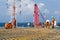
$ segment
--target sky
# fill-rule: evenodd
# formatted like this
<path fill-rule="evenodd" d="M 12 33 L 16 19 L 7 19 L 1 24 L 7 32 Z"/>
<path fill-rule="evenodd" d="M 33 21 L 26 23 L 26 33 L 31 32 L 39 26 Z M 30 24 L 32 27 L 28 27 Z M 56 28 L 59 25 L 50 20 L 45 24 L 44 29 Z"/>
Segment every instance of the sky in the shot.
<path fill-rule="evenodd" d="M 40 22 L 44 22 L 44 21 L 40 14 L 41 13 L 45 16 L 46 16 L 45 20 L 50 20 L 51 21 L 53 15 L 55 19 L 57 22 L 60 22 L 60 18 L 59 20 L 60 16 L 60 0 L 21 0 L 21 1 L 20 3 L 20 0 L 15 0 L 15 5 L 16 9 L 15 11 L 15 15 L 17 22 L 33 22 L 33 18 L 34 10 L 34 4 L 36 3 L 38 5 L 39 11 L 40 9 L 39 16 Z M 7 22 L 11 20 L 11 15 L 12 9 L 12 5 L 14 1 L 14 0 L 7 0 L 9 1 L 5 0 L 0 0 L 0 22 Z M 21 4 L 21 8 L 20 9 L 20 4 Z M 20 13 L 21 10 L 21 15 Z M 7 4 L 8 2 L 8 6 Z M 8 7 L 8 8 L 7 9 L 7 7 Z"/>

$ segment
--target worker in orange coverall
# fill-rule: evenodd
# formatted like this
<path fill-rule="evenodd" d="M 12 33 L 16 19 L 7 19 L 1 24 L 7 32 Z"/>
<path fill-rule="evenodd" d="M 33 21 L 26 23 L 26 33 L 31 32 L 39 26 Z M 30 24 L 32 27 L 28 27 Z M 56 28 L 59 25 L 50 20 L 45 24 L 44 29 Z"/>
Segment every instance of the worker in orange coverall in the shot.
<path fill-rule="evenodd" d="M 46 23 L 46 28 L 50 28 L 50 21 L 48 20 L 46 20 L 46 21 L 45 25 Z"/>
<path fill-rule="evenodd" d="M 12 25 L 15 29 L 16 27 L 16 20 L 14 18 L 12 21 Z"/>

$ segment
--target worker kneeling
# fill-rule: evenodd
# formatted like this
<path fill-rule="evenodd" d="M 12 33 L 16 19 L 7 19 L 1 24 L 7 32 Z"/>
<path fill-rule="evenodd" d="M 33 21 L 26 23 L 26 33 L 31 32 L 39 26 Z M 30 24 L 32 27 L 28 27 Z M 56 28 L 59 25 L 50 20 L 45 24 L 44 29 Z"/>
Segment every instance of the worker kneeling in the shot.
<path fill-rule="evenodd" d="M 12 28 L 12 27 L 11 23 L 6 22 L 8 23 L 5 24 L 5 28 L 8 29 Z"/>
<path fill-rule="evenodd" d="M 48 20 L 46 20 L 46 28 L 50 28 L 50 21 Z"/>

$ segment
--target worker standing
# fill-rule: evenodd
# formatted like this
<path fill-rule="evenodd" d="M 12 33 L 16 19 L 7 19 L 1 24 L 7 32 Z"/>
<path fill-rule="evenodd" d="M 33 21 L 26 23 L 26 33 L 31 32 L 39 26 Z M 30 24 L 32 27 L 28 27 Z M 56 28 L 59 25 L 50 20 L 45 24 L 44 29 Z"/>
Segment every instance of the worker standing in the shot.
<path fill-rule="evenodd" d="M 52 17 L 52 28 L 54 28 L 54 26 L 55 20 L 53 16 Z"/>
<path fill-rule="evenodd" d="M 12 21 L 12 25 L 15 29 L 16 27 L 16 20 L 14 18 Z"/>
<path fill-rule="evenodd" d="M 50 28 L 50 20 L 46 20 L 46 24 L 45 22 L 46 25 L 46 28 Z"/>

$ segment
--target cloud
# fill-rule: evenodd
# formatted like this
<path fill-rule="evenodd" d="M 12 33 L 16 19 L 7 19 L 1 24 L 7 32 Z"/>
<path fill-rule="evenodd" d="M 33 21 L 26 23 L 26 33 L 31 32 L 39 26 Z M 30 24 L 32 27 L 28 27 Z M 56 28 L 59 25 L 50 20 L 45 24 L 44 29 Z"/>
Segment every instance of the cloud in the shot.
<path fill-rule="evenodd" d="M 15 0 L 15 5 L 16 9 L 15 13 L 18 14 L 19 14 L 20 10 L 21 11 L 27 12 L 29 9 L 30 12 L 33 11 L 33 5 L 34 3 L 30 0 L 24 0 L 26 1 L 22 0 L 21 1 L 20 3 L 20 0 Z M 8 0 L 8 4 L 10 5 L 8 9 L 8 10 L 11 14 L 12 9 L 12 5 L 14 1 L 12 0 Z M 20 5 L 21 3 L 21 7 L 20 9 Z"/>
<path fill-rule="evenodd" d="M 33 10 L 34 4 L 29 4 L 27 7 L 31 10 Z"/>
<path fill-rule="evenodd" d="M 15 13 L 18 15 L 21 10 L 22 14 L 25 13 L 25 15 L 32 15 L 34 10 L 34 2 L 33 2 L 30 0 L 24 0 L 26 1 L 22 0 L 21 1 L 20 3 L 20 0 L 15 0 L 15 4 L 16 8 Z M 38 6 L 41 12 L 49 13 L 49 10 L 46 8 L 44 7 L 47 6 L 43 3 L 39 3 L 39 5 Z M 12 5 L 13 1 L 11 0 L 9 0 L 8 3 L 10 5 L 9 8 L 10 11 L 8 12 L 11 13 L 12 9 Z M 21 7 L 20 9 L 20 5 L 21 3 Z"/>
<path fill-rule="evenodd" d="M 39 6 L 38 6 L 41 13 L 49 13 L 49 9 L 47 9 L 46 5 L 43 3 L 39 3 Z"/>
<path fill-rule="evenodd" d="M 50 13 L 48 9 L 44 9 L 44 13 Z"/>
<path fill-rule="evenodd" d="M 45 6 L 45 4 L 43 3 L 39 3 L 39 7 L 41 8 Z"/>

